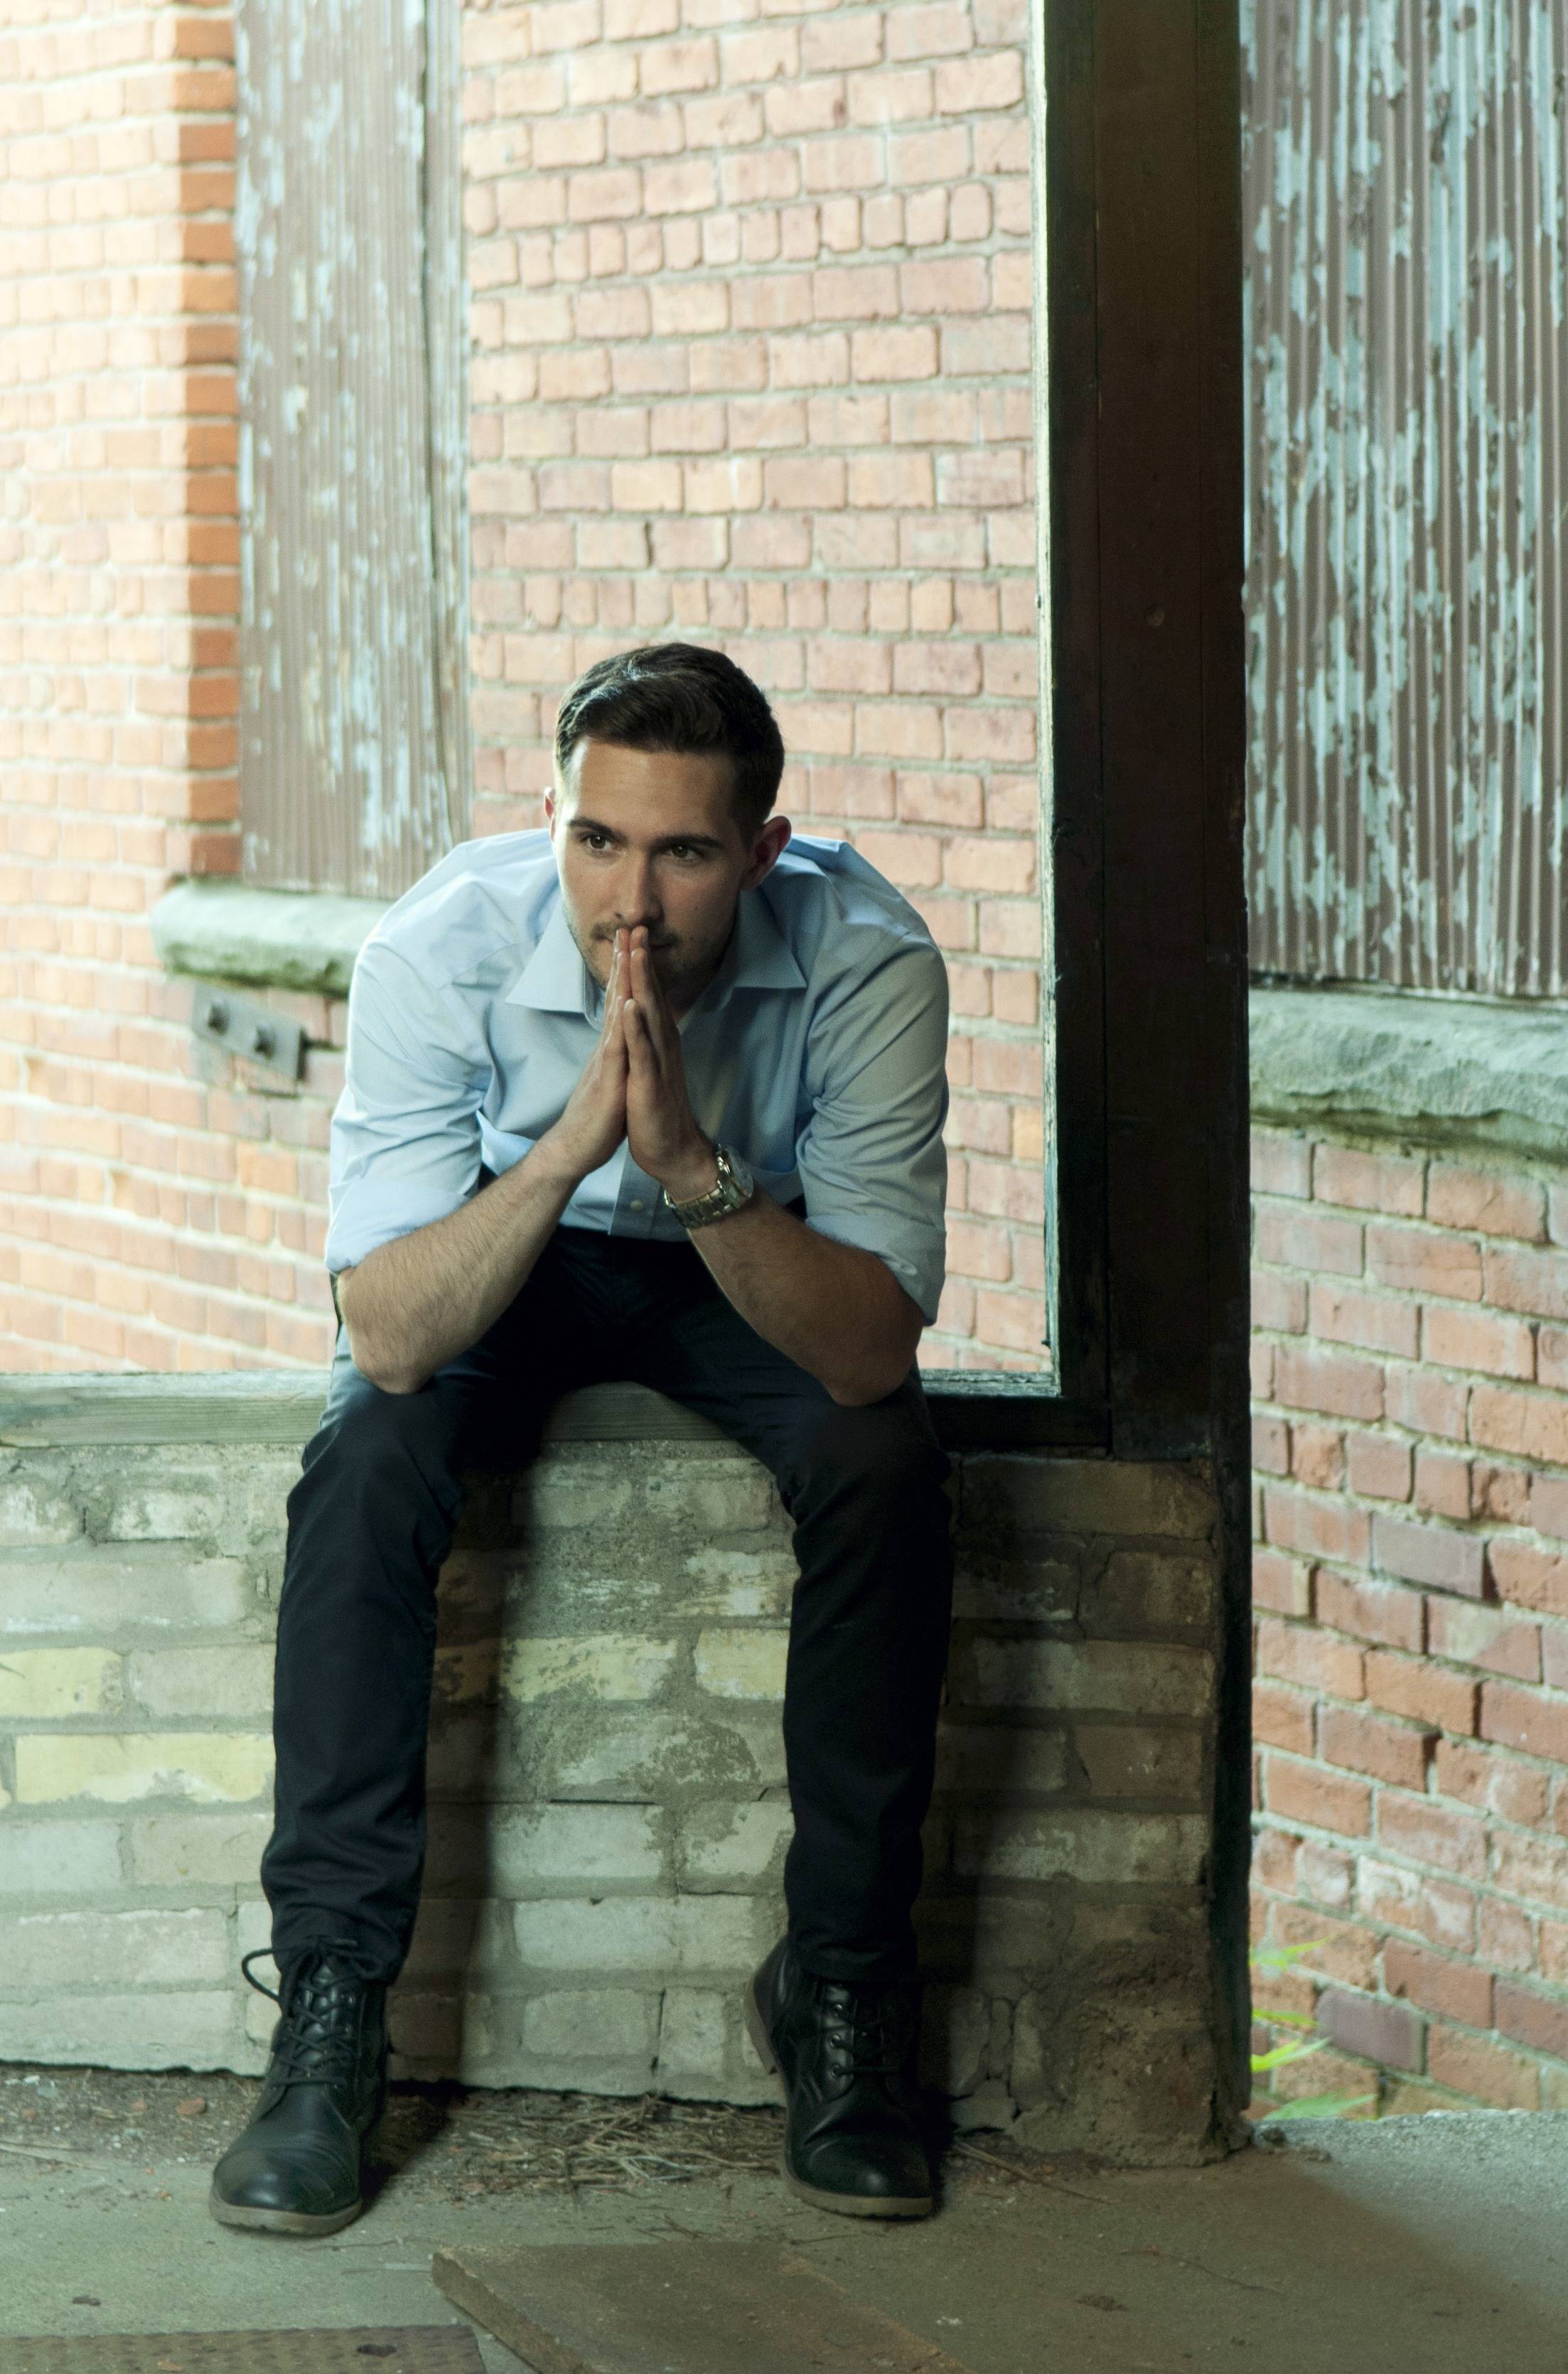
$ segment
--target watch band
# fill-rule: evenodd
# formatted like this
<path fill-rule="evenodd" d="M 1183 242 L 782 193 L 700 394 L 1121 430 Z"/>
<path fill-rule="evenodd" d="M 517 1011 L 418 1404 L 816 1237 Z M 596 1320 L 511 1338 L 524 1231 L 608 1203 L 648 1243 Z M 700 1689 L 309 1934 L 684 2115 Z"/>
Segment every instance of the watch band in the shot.
<path fill-rule="evenodd" d="M 722 1145 L 715 1145 L 714 1153 L 718 1174 L 715 1186 L 701 1196 L 678 1202 L 669 1196 L 667 1188 L 662 1191 L 664 1204 L 688 1229 L 708 1224 L 744 1207 L 752 1199 L 756 1185 L 749 1167 Z"/>

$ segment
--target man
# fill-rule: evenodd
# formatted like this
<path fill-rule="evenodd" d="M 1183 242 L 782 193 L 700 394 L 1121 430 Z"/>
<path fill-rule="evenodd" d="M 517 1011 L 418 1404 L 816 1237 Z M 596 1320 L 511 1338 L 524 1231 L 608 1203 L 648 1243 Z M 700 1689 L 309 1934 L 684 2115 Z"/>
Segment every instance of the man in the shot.
<path fill-rule="evenodd" d="M 951 1600 L 945 1472 L 913 1362 L 942 1284 L 947 982 L 940 956 L 909 904 L 843 843 L 797 843 L 773 808 L 784 752 L 758 688 L 718 653 L 666 643 L 595 665 L 570 689 L 560 713 L 546 828 L 463 844 L 393 906 L 361 950 L 351 991 L 346 1086 L 334 1117 L 328 1264 L 341 1322 L 326 1407 L 292 1493 L 276 1665 L 276 1824 L 263 1859 L 281 2009 L 255 2118 L 216 2168 L 211 2208 L 223 2223 L 303 2235 L 330 2233 L 360 2212 L 361 2148 L 385 2098 L 385 1992 L 407 1955 L 425 1858 L 424 1757 L 435 1627 L 435 1581 L 458 1520 L 462 1466 L 477 1440 L 525 1441 L 560 1393 L 597 1378 L 639 1380 L 713 1418 L 770 1467 L 795 1522 L 798 1563 L 783 1721 L 795 1831 L 785 1870 L 788 1930 L 747 1990 L 748 2028 L 788 2101 L 785 2175 L 806 2199 L 850 2214 L 910 2217 L 932 2207 L 913 2071 L 918 2010 L 912 1922 Z"/>

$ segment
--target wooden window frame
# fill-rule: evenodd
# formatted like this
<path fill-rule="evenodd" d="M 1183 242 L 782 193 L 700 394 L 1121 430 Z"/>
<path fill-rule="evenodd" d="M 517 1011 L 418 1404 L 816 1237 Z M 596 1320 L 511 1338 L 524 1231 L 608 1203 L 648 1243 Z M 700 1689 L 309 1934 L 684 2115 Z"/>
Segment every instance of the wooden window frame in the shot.
<path fill-rule="evenodd" d="M 1056 1370 L 1053 1378 L 945 1375 L 933 1382 L 944 1439 L 966 1447 L 1081 1449 L 1128 1457 L 1234 1459 L 1247 1405 L 1246 923 L 1243 845 L 1245 741 L 1243 532 L 1239 43 L 1234 12 L 1204 0 L 1035 0 L 1037 380 L 1044 625 L 1043 662 L 1049 1109 L 1046 1245 Z"/>

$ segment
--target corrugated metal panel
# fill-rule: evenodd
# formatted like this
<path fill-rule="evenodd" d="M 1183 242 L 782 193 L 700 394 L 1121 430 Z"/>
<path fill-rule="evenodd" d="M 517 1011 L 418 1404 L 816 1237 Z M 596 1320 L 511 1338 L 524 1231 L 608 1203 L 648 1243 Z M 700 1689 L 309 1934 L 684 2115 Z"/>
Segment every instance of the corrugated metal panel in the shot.
<path fill-rule="evenodd" d="M 1243 0 L 1248 301 L 1251 955 L 1258 970 L 1518 995 L 1564 994 L 1564 511 L 1568 505 L 1568 317 L 1564 269 L 1565 15 L 1561 0 Z"/>
<path fill-rule="evenodd" d="M 242 572 L 241 793 L 244 876 L 260 884 L 395 897 L 466 831 L 468 807 L 464 646 L 463 428 L 454 60 L 455 0 L 240 0 L 238 10 Z"/>

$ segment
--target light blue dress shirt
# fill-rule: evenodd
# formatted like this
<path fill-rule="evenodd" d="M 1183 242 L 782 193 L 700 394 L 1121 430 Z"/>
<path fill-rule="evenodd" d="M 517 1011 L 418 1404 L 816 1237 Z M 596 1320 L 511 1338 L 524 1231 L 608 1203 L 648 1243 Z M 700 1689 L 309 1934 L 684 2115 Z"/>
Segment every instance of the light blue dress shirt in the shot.
<path fill-rule="evenodd" d="M 804 1198 L 806 1222 L 824 1235 L 878 1255 L 931 1322 L 943 1283 L 948 991 L 944 961 L 917 913 L 893 887 L 844 842 L 796 837 L 759 889 L 742 894 L 735 930 L 717 975 L 679 1024 L 691 1109 L 704 1134 L 739 1152 L 777 1202 Z M 332 1117 L 327 1269 L 336 1275 L 385 1242 L 449 1215 L 475 1192 L 482 1164 L 498 1176 L 522 1158 L 560 1116 L 595 1042 L 603 995 L 571 936 L 548 832 L 541 829 L 477 839 L 458 846 L 387 911 L 361 948 L 351 982 L 345 1086 Z M 678 1243 L 686 1234 L 625 1146 L 579 1184 L 561 1225 Z"/>

